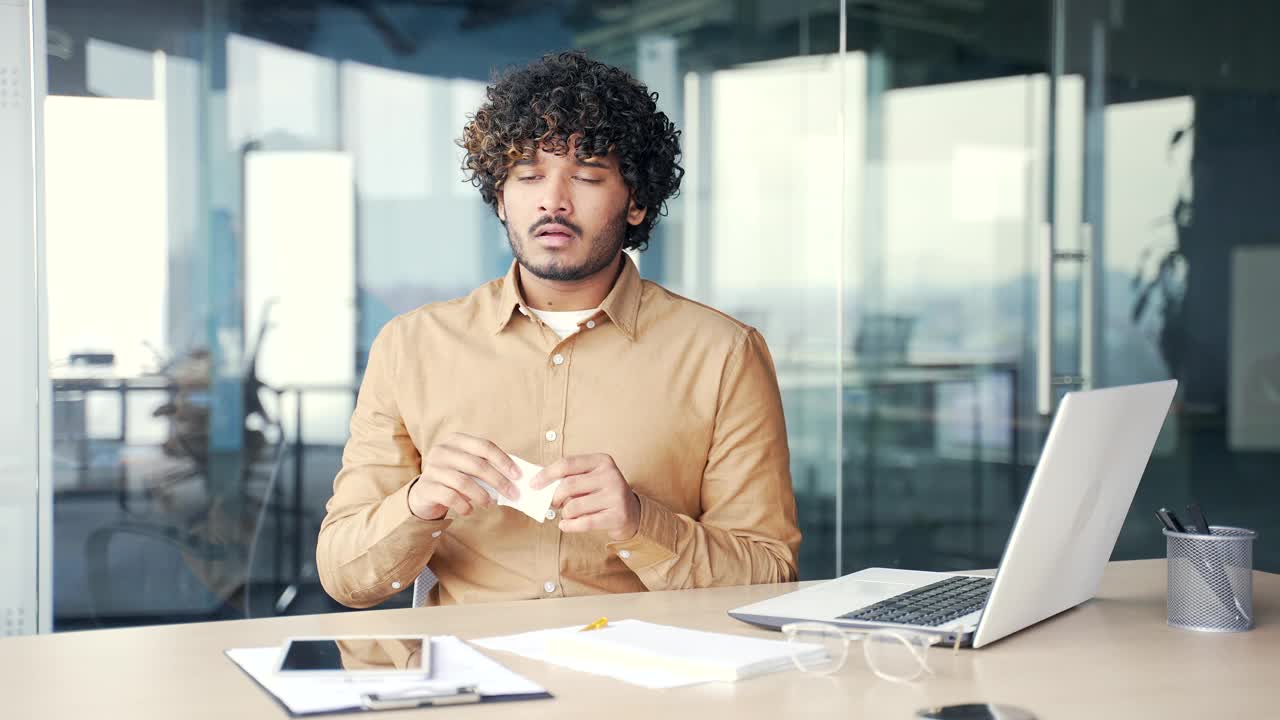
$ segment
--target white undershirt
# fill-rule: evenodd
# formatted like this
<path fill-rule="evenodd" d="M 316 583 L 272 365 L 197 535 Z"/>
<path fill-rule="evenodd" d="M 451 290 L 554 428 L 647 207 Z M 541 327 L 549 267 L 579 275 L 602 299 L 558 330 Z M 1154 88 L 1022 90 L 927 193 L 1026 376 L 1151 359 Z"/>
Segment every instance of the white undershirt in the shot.
<path fill-rule="evenodd" d="M 563 340 L 579 330 L 578 325 L 597 313 L 600 308 L 575 311 L 546 311 L 529 308 L 532 312 L 557 334 Z"/>

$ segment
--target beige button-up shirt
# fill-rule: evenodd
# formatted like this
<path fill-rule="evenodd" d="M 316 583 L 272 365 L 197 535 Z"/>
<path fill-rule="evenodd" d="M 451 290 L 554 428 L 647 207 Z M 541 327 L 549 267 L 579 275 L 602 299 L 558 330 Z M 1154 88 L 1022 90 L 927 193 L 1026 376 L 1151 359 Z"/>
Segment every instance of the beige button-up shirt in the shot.
<path fill-rule="evenodd" d="M 460 299 L 425 306 L 390 320 L 375 339 L 350 426 L 351 433 L 319 536 L 316 558 L 323 587 L 338 601 L 353 607 L 372 606 L 405 589 L 428 564 L 439 580 L 431 601 L 444 604 L 794 581 L 799 536 L 781 399 L 774 368 L 764 340 L 755 329 L 641 278 L 630 258 L 598 312 L 563 340 L 527 310 L 517 283 L 517 268 Z M 420 473 L 421 455 L 452 431 L 487 438 L 507 452 L 542 466 L 569 454 L 608 453 L 640 499 L 641 517 L 635 537 L 612 543 L 604 532 L 561 533 L 555 520 L 539 523 L 511 508 L 491 505 L 465 517 L 426 521 L 411 514 L 407 500 L 410 485 Z"/>

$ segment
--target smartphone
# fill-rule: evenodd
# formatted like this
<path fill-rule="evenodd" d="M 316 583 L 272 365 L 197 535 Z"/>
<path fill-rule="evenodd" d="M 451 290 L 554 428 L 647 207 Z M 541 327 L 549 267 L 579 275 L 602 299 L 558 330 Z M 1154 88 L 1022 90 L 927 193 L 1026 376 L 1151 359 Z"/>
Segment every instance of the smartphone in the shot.
<path fill-rule="evenodd" d="M 431 678 L 431 645 L 429 636 L 420 635 L 356 636 L 297 637 L 286 640 L 281 650 L 277 673 L 292 676 L 326 676 L 356 678 L 385 677 L 418 678 Z"/>
<path fill-rule="evenodd" d="M 928 720 L 1035 720 L 1035 716 L 1024 709 L 1013 706 L 996 704 L 972 703 L 928 708 L 917 710 L 916 717 Z"/>

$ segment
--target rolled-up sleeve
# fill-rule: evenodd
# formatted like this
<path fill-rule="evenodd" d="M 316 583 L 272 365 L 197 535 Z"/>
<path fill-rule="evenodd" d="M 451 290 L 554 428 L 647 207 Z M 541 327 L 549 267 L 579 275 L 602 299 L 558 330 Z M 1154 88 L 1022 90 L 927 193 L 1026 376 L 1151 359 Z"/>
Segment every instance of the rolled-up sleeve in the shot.
<path fill-rule="evenodd" d="M 342 468 L 335 478 L 333 495 L 327 504 L 317 543 L 317 566 L 322 586 L 337 601 L 352 608 L 373 606 L 409 586 L 427 564 L 450 520 L 423 521 L 410 512 L 407 494 L 420 471 L 421 456 L 408 433 L 396 401 L 396 370 L 398 354 L 397 320 L 392 320 L 381 331 L 370 348 L 369 359 L 350 424 L 350 437 L 344 449 Z"/>
<path fill-rule="evenodd" d="M 701 488 L 702 512 L 698 519 L 669 509 L 653 499 L 640 496 L 641 514 L 639 530 L 632 539 L 607 545 L 650 590 L 662 590 L 793 581 L 797 574 L 796 558 L 801 536 L 797 525 L 795 497 L 791 481 L 785 423 L 775 368 L 763 337 L 752 328 L 743 333 L 727 361 L 721 379 L 715 425 Z"/>

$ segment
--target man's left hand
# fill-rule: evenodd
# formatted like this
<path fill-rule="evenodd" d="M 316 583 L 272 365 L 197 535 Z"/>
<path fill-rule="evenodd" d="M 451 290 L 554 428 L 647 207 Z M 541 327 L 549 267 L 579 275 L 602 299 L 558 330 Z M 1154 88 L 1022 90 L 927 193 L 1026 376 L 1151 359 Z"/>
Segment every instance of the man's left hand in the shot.
<path fill-rule="evenodd" d="M 565 457 L 546 466 L 530 483 L 535 490 L 560 480 L 552 505 L 560 509 L 560 531 L 567 532 L 606 531 L 614 542 L 631 539 L 638 532 L 640 516 L 640 502 L 611 457 L 606 454 L 585 454 Z"/>

